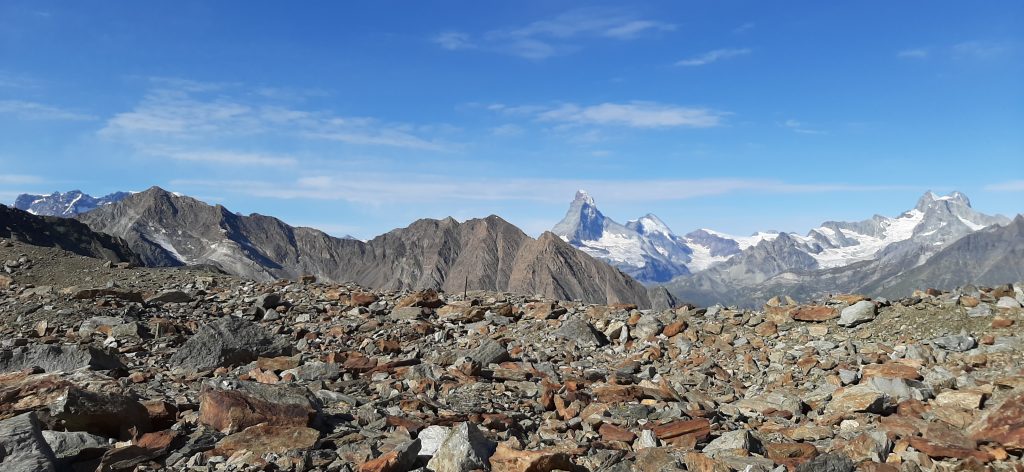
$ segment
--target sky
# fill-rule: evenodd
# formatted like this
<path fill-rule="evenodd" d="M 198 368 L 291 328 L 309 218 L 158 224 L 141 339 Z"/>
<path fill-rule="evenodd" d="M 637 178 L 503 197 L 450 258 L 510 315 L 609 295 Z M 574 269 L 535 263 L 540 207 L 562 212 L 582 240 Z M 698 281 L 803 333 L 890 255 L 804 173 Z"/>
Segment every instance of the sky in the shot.
<path fill-rule="evenodd" d="M 605 214 L 621 222 L 654 212 L 679 234 L 703 227 L 743 236 L 759 230 L 806 231 L 826 220 L 862 220 L 874 214 L 894 216 L 910 208 L 924 191 L 964 191 L 979 211 L 1009 215 L 1024 212 L 1024 1 L 898 1 L 831 2 L 697 1 L 626 2 L 516 1 L 358 2 L 172 1 L 0 1 L 0 202 L 9 203 L 21 192 L 42 193 L 78 189 L 94 195 L 159 186 L 240 212 L 273 215 L 293 224 L 366 239 L 425 217 L 465 219 L 497 214 L 535 236 L 560 221 L 577 188 L 587 189 Z"/>

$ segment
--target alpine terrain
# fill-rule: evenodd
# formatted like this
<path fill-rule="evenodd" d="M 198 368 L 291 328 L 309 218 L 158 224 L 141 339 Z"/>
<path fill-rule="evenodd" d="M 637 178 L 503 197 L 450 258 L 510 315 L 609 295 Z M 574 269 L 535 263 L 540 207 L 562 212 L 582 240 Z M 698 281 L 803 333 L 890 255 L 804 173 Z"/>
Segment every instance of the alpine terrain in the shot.
<path fill-rule="evenodd" d="M 49 195 L 20 194 L 15 200 L 14 207 L 36 215 L 66 217 L 70 217 L 93 210 L 99 207 L 117 202 L 130 195 L 130 192 L 116 192 L 99 198 L 93 197 L 78 190 L 74 190 L 67 192 L 55 192 Z"/>
<path fill-rule="evenodd" d="M 295 280 L 306 274 L 323 280 L 358 283 L 364 286 L 390 290 L 435 288 L 451 292 L 469 290 L 498 290 L 604 303 L 632 303 L 645 308 L 653 305 L 648 289 L 628 276 L 546 232 L 536 240 L 497 216 L 459 222 L 451 218 L 418 220 L 406 228 L 396 229 L 366 242 L 332 237 L 316 229 L 290 226 L 275 218 L 256 214 L 245 216 L 236 214 L 219 205 L 213 207 L 193 198 L 176 195 L 155 187 L 77 217 L 93 229 L 123 238 L 148 266 L 212 265 L 232 274 L 263 281 L 285 278 Z M 663 289 L 653 289 L 657 305 L 671 303 Z"/>

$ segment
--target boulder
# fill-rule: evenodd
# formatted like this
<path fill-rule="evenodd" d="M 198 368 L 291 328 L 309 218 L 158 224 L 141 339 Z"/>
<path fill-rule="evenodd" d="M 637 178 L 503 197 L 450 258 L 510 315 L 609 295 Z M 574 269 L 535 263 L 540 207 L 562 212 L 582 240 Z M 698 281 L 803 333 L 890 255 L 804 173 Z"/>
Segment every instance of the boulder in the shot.
<path fill-rule="evenodd" d="M 68 432 L 45 430 L 41 432 L 44 439 L 51 449 L 58 462 L 67 463 L 82 458 L 99 458 L 104 451 L 112 447 L 112 440 L 104 437 L 84 432 Z"/>
<path fill-rule="evenodd" d="M 150 297 L 146 298 L 146 303 L 188 303 L 194 300 L 189 294 L 179 290 L 165 290 L 157 293 Z"/>
<path fill-rule="evenodd" d="M 0 470 L 7 472 L 23 472 L 54 471 L 56 466 L 56 459 L 51 449 L 44 439 L 42 432 L 42 427 L 34 412 L 30 412 L 0 421 Z"/>
<path fill-rule="evenodd" d="M 983 414 L 967 429 L 972 439 L 982 442 L 990 442 L 999 445 L 1007 450 L 1019 453 L 1024 451 L 1024 388 L 1018 388 L 997 403 L 985 409 Z"/>
<path fill-rule="evenodd" d="M 283 455 L 292 450 L 304 450 L 312 448 L 319 439 L 320 434 L 317 430 L 303 426 L 274 425 L 263 423 L 246 428 L 239 432 L 226 436 L 217 443 L 212 453 L 219 455 L 229 456 L 243 450 L 248 451 L 257 457 L 262 457 L 268 453 Z"/>
<path fill-rule="evenodd" d="M 591 324 L 581 319 L 573 318 L 563 322 L 561 326 L 554 332 L 554 337 L 565 339 L 575 343 L 580 346 L 593 347 L 599 347 L 607 344 L 607 340 L 602 333 L 598 332 Z"/>
<path fill-rule="evenodd" d="M 434 472 L 468 472 L 478 469 L 487 469 L 489 465 L 489 460 L 496 448 L 495 444 L 484 436 L 474 424 L 467 422 L 462 422 L 453 427 L 444 442 L 428 463 L 427 468 Z"/>
<path fill-rule="evenodd" d="M 958 335 L 951 335 L 939 337 L 932 339 L 931 342 L 935 345 L 945 350 L 956 352 L 962 352 L 967 351 L 977 346 L 977 341 L 972 337 L 963 333 Z"/>
<path fill-rule="evenodd" d="M 169 361 L 172 366 L 200 370 L 212 369 L 217 367 L 238 365 L 254 361 L 261 357 L 271 357 L 291 355 L 295 348 L 286 340 L 272 336 L 257 324 L 241 318 L 229 316 L 203 326 L 172 355 Z"/>
<path fill-rule="evenodd" d="M 838 323 L 840 326 L 851 327 L 856 325 L 874 320 L 877 314 L 877 310 L 874 302 L 863 300 L 843 309 L 840 314 Z"/>
<path fill-rule="evenodd" d="M 319 414 L 320 407 L 316 397 L 305 387 L 292 386 L 284 384 L 265 384 L 243 381 L 212 381 L 203 387 L 200 398 L 199 422 L 227 434 L 238 432 L 248 427 L 263 423 L 273 426 L 284 426 L 303 427 L 311 425 Z"/>
<path fill-rule="evenodd" d="M 491 364 L 497 364 L 506 361 L 510 359 L 509 353 L 503 344 L 491 339 L 486 339 L 481 342 L 479 346 L 469 351 L 466 356 L 477 362 L 482 366 L 487 366 Z"/>
<path fill-rule="evenodd" d="M 572 471 L 577 469 L 576 465 L 572 463 L 570 454 L 560 450 L 548 450 L 526 451 L 518 450 L 510 447 L 504 443 L 500 443 L 489 461 L 492 472 L 548 472 L 557 470 L 562 471 Z"/>
<path fill-rule="evenodd" d="M 421 446 L 419 438 L 400 445 L 394 449 L 374 459 L 364 463 L 358 468 L 358 472 L 405 472 L 413 469 L 415 463 L 416 463 Z"/>
<path fill-rule="evenodd" d="M 796 472 L 853 472 L 855 468 L 853 461 L 841 454 L 835 453 L 828 453 L 816 457 L 796 467 Z"/>

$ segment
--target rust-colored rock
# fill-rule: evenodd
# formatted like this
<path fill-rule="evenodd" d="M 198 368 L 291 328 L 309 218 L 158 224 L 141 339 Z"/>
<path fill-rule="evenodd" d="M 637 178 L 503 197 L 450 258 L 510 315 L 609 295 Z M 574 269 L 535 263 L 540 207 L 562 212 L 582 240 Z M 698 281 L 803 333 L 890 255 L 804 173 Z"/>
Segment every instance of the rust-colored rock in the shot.
<path fill-rule="evenodd" d="M 302 426 L 277 426 L 266 424 L 259 424 L 245 429 L 242 431 L 225 437 L 218 442 L 213 452 L 219 455 L 229 456 L 241 450 L 247 450 L 260 457 L 268 453 L 283 454 L 292 450 L 305 450 L 313 447 L 319 438 L 319 432 L 314 429 Z"/>
<path fill-rule="evenodd" d="M 282 385 L 267 385 L 249 382 L 238 382 L 241 388 L 235 389 L 205 388 L 200 397 L 200 422 L 222 432 L 230 434 L 258 424 L 265 423 L 274 426 L 307 426 L 317 414 L 316 404 L 310 397 L 308 390 Z"/>
<path fill-rule="evenodd" d="M 710 421 L 704 417 L 690 420 L 680 420 L 657 426 L 652 429 L 655 435 L 662 440 L 674 438 L 685 435 L 692 435 L 699 440 L 706 438 L 710 433 Z"/>
<path fill-rule="evenodd" d="M 526 451 L 516 450 L 503 443 L 499 443 L 496 450 L 489 460 L 492 472 L 548 472 L 556 470 L 572 471 L 577 469 L 576 465 L 572 463 L 570 453 L 563 450 L 546 450 Z"/>
<path fill-rule="evenodd" d="M 797 466 L 812 459 L 820 453 L 813 444 L 807 443 L 769 443 L 763 445 L 766 455 L 778 465 L 783 465 L 792 470 Z"/>
<path fill-rule="evenodd" d="M 630 443 L 636 439 L 636 435 L 628 429 L 608 423 L 603 423 L 598 430 L 601 435 L 603 440 L 608 441 L 620 441 Z"/>
<path fill-rule="evenodd" d="M 1018 452 L 1024 450 L 1024 389 L 1017 389 L 996 405 L 987 408 L 981 417 L 973 424 L 969 430 L 972 439 L 981 442 L 988 442 L 996 444 L 1009 451 L 1014 451 Z"/>
<path fill-rule="evenodd" d="M 869 364 L 864 366 L 861 373 L 864 379 L 875 377 L 890 378 L 898 378 L 910 380 L 919 380 L 923 378 L 918 369 L 912 366 L 896 362 L 889 362 L 882 364 Z"/>
<path fill-rule="evenodd" d="M 791 312 L 791 318 L 797 321 L 818 322 L 827 321 L 839 317 L 839 314 L 837 310 L 833 308 L 825 306 L 800 306 Z"/>

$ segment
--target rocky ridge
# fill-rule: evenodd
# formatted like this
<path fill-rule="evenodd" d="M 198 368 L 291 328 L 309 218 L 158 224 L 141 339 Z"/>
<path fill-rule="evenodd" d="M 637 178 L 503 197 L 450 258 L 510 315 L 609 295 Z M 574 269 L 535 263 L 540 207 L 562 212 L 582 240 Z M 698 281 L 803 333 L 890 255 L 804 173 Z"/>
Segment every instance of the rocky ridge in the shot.
<path fill-rule="evenodd" d="M 493 292 L 377 291 L 301 277 L 301 281 L 257 282 L 205 271 L 121 267 L 19 242 L 0 241 L 0 259 L 26 259 L 0 282 L 0 470 L 154 470 L 504 471 L 825 470 L 1019 470 L 1024 448 L 1023 284 L 925 291 L 897 300 L 838 295 L 807 305 L 777 296 L 755 311 L 720 306 L 646 310 L 628 305 L 597 305 Z"/>
<path fill-rule="evenodd" d="M 335 238 L 315 229 L 290 226 L 275 218 L 256 214 L 245 216 L 233 213 L 222 206 L 214 206 L 155 187 L 130 196 L 120 202 L 77 216 L 95 230 L 123 238 L 148 266 L 174 266 L 210 264 L 232 274 L 263 281 L 312 275 L 324 281 L 349 282 L 384 290 L 433 288 L 450 292 L 482 289 L 534 294 L 561 299 L 578 299 L 598 303 L 634 303 L 644 308 L 672 301 L 661 288 L 652 292 L 623 273 L 579 251 L 548 232 L 535 240 L 496 215 L 467 221 L 423 219 L 365 242 L 352 239 Z"/>

